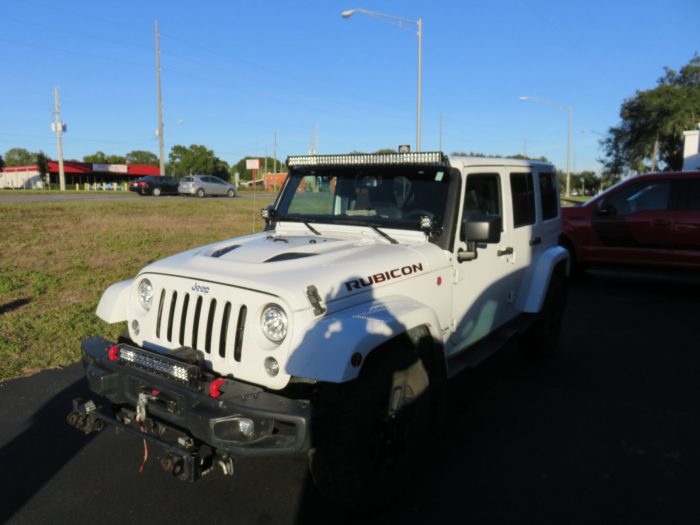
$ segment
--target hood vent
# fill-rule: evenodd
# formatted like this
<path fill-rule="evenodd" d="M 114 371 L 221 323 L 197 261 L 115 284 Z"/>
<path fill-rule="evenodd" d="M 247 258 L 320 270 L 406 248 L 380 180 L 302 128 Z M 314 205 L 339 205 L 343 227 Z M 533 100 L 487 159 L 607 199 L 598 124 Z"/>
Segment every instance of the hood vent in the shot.
<path fill-rule="evenodd" d="M 211 257 L 217 258 L 230 252 L 240 247 L 240 245 L 236 244 L 221 248 L 211 253 Z"/>
<path fill-rule="evenodd" d="M 264 261 L 266 263 L 283 261 L 296 259 L 303 258 L 316 255 L 317 254 L 311 253 L 287 252 L 288 253 L 283 253 L 272 257 Z"/>

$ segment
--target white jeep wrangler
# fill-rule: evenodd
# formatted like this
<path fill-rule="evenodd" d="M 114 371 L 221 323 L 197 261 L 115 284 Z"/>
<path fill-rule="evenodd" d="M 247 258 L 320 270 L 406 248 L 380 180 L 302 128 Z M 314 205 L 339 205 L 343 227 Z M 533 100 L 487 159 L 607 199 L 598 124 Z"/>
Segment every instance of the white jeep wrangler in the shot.
<path fill-rule="evenodd" d="M 404 487 L 434 427 L 431 422 L 444 408 L 446 379 L 486 358 L 511 335 L 518 335 L 526 352 L 545 355 L 556 348 L 565 298 L 568 253 L 557 245 L 560 229 L 559 193 L 554 167 L 544 163 L 504 159 L 453 157 L 432 153 L 326 155 L 290 157 L 288 178 L 274 205 L 263 211 L 267 231 L 205 246 L 147 265 L 134 279 L 114 284 L 103 294 L 96 314 L 109 323 L 127 321 L 129 331 L 115 343 L 96 336 L 82 342 L 83 360 L 91 391 L 110 402 L 76 400 L 68 422 L 89 433 L 110 423 L 164 446 L 163 467 L 179 478 L 193 481 L 216 467 L 230 475 L 237 455 L 308 452 L 313 479 L 323 495 L 348 507 L 361 508 L 386 500 Z"/>

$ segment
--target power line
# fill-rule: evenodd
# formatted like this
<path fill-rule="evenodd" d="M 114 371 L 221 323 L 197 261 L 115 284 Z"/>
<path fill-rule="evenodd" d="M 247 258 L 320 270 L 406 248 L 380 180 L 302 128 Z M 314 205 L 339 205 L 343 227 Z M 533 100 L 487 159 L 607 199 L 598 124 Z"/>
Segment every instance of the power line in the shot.
<path fill-rule="evenodd" d="M 4 38 L 0 38 L 0 42 L 10 43 L 9 44 L 48 50 L 92 58 L 102 61 L 107 60 L 114 62 L 118 62 L 145 68 L 149 68 L 153 66 L 140 63 L 128 61 L 122 59 L 78 51 L 64 49 L 55 47 L 32 43 L 9 40 Z"/>

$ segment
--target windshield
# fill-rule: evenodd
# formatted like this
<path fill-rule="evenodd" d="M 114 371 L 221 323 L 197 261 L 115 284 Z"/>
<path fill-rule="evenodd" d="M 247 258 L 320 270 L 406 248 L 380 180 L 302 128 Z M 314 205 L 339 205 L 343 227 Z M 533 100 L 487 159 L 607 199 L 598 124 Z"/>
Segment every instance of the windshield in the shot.
<path fill-rule="evenodd" d="M 291 171 L 287 185 L 277 207 L 278 220 L 297 220 L 341 224 L 351 224 L 419 230 L 421 216 L 430 215 L 436 225 L 443 225 L 449 190 L 449 172 L 445 167 L 405 166 L 393 167 L 375 167 L 331 168 Z"/>

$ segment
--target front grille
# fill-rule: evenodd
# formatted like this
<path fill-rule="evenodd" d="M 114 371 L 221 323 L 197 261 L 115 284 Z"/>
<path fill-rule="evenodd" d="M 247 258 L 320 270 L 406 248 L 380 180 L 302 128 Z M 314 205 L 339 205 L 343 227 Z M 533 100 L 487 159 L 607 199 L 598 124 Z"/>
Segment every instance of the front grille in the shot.
<path fill-rule="evenodd" d="M 247 306 L 230 301 L 208 297 L 198 294 L 185 293 L 162 289 L 160 295 L 155 330 L 155 337 L 162 342 L 172 343 L 164 346 L 172 347 L 173 343 L 202 351 L 214 361 L 241 361 Z"/>

